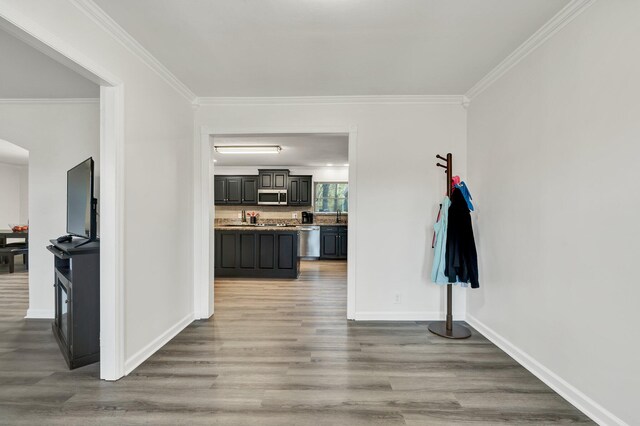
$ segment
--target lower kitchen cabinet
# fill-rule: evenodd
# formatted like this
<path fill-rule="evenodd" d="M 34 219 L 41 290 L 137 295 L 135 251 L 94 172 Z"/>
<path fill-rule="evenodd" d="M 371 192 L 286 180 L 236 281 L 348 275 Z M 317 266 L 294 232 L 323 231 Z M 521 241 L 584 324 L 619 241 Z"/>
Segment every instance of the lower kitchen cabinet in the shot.
<path fill-rule="evenodd" d="M 280 278 L 297 278 L 299 274 L 298 239 L 298 231 L 277 231 L 259 230 L 253 231 L 215 230 L 215 277 Z"/>
<path fill-rule="evenodd" d="M 347 259 L 348 239 L 348 228 L 345 226 L 321 226 L 320 237 L 320 247 L 321 245 L 320 255 L 321 259 Z"/>

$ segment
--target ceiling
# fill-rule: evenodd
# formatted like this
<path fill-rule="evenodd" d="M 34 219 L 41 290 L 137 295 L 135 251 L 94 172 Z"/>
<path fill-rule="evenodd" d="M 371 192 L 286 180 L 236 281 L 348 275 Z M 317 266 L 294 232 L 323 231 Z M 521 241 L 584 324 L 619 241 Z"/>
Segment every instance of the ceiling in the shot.
<path fill-rule="evenodd" d="M 462 95 L 570 1 L 568 0 L 259 0 L 94 0 L 98 5 L 149 51 L 198 96 L 323 96 L 356 95 Z"/>
<path fill-rule="evenodd" d="M 80 75 L 0 28 L 0 70 L 0 99 L 47 98 L 99 98 L 99 86 Z"/>
<path fill-rule="evenodd" d="M 335 134 L 287 134 L 285 135 L 248 135 L 216 136 L 212 137 L 214 146 L 235 145 L 280 145 L 282 149 L 279 154 L 263 154 L 259 155 L 245 154 L 220 154 L 212 150 L 212 156 L 216 161 L 216 166 L 297 166 L 306 166 L 315 167 L 329 165 L 342 166 L 348 162 L 348 136 Z"/>
<path fill-rule="evenodd" d="M 0 163 L 8 164 L 21 165 L 28 165 L 29 152 L 25 149 L 9 142 L 4 140 L 0 139 Z"/>

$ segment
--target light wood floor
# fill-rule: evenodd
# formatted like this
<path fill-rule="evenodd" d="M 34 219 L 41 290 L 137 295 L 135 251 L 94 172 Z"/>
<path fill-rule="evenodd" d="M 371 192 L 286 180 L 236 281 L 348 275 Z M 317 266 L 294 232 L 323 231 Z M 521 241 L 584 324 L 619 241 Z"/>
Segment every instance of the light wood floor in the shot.
<path fill-rule="evenodd" d="M 430 334 L 423 322 L 346 322 L 346 262 L 304 262 L 301 279 L 264 281 L 231 279 L 216 281 L 216 320 L 195 322 L 127 377 L 113 384 L 98 380 L 98 365 L 68 371 L 52 337 L 49 321 L 23 320 L 27 305 L 27 274 L 23 271 L 10 275 L 0 266 L 0 424 L 21 425 L 161 424 L 282 425 L 336 425 L 407 424 L 414 425 L 590 423 L 588 419 L 477 332 L 467 341 L 449 341 Z"/>

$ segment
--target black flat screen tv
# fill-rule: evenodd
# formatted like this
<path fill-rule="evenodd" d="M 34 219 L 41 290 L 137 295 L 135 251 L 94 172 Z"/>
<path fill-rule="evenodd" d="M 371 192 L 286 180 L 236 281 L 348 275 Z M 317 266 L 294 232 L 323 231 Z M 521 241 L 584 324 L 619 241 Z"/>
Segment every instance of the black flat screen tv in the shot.
<path fill-rule="evenodd" d="M 69 235 L 81 237 L 91 240 L 96 240 L 96 201 L 94 197 L 94 162 L 91 157 L 71 169 L 67 173 L 67 232 Z"/>

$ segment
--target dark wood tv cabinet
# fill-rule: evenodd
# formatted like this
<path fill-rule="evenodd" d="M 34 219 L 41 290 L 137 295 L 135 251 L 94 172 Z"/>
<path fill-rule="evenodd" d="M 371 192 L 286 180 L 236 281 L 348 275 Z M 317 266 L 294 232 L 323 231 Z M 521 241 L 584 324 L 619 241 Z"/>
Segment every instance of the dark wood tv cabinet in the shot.
<path fill-rule="evenodd" d="M 49 240 L 52 244 L 46 247 L 54 256 L 55 319 L 52 325 L 52 330 L 68 366 L 72 369 L 93 363 L 98 362 L 100 358 L 100 249 L 98 240 L 76 248 L 78 241 L 59 243 L 55 240 Z"/>

